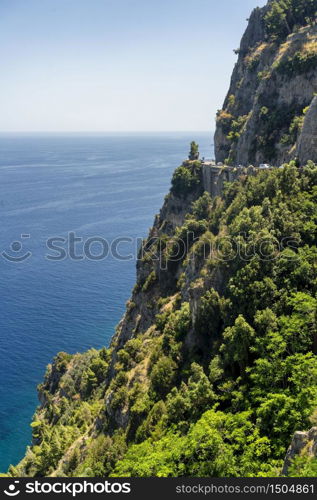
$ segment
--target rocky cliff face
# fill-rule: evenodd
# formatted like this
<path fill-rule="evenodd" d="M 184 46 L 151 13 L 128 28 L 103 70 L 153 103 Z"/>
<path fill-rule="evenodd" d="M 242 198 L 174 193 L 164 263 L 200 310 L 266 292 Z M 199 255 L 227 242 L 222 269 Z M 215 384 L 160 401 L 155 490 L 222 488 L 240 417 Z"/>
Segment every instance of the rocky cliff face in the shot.
<path fill-rule="evenodd" d="M 317 133 L 316 110 L 316 102 L 313 97 L 317 91 L 317 28 L 313 23 L 302 27 L 295 25 L 288 36 L 277 39 L 269 35 L 266 29 L 267 17 L 272 2 L 262 9 L 255 9 L 250 17 L 249 24 L 238 51 L 239 57 L 233 73 L 229 91 L 225 100 L 222 110 L 218 112 L 215 139 L 216 158 L 218 162 L 247 165 L 251 164 L 268 163 L 279 165 L 298 156 L 301 163 L 305 163 L 308 157 L 316 162 L 316 150 L 311 141 L 315 141 Z"/>
<path fill-rule="evenodd" d="M 166 264 L 164 253 L 165 249 L 162 240 L 167 237 L 175 237 L 178 228 L 183 226 L 194 202 L 204 193 L 208 193 L 212 199 L 222 196 L 226 183 L 232 183 L 240 178 L 256 175 L 256 169 L 252 168 L 244 169 L 239 168 L 210 166 L 199 162 L 195 175 L 197 179 L 196 187 L 184 197 L 178 197 L 172 190 L 168 195 L 160 212 L 155 219 L 153 227 L 140 252 L 137 264 L 137 282 L 132 295 L 127 312 L 118 326 L 114 342 L 119 347 L 124 345 L 126 341 L 139 333 L 147 330 L 154 322 L 156 316 L 160 310 L 156 303 L 159 298 L 170 295 L 176 292 L 178 281 L 183 270 L 183 259 L 176 255 Z M 199 277 L 199 266 L 194 272 L 192 267 L 185 272 L 190 273 L 190 283 Z M 192 169 L 196 162 L 184 162 L 185 167 Z M 188 252 L 184 247 L 184 256 Z M 150 276 L 153 280 L 149 282 Z"/>
<path fill-rule="evenodd" d="M 306 163 L 310 160 L 317 161 L 316 155 L 317 147 L 317 97 L 315 96 L 306 114 L 301 132 L 299 136 L 297 147 L 297 155 L 300 159 L 302 163 Z"/>
<path fill-rule="evenodd" d="M 288 475 L 291 466 L 296 458 L 302 456 L 307 462 L 317 457 L 317 427 L 312 427 L 308 432 L 297 431 L 294 435 L 290 446 L 288 450 L 286 455 L 282 472 L 283 475 Z"/>

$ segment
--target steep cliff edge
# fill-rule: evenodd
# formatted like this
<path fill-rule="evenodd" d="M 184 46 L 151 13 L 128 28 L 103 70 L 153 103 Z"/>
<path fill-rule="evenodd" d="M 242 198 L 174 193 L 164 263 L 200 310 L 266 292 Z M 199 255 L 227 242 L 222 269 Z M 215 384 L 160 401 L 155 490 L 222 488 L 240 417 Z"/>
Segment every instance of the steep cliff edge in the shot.
<path fill-rule="evenodd" d="M 238 51 L 239 57 L 233 73 L 230 87 L 222 110 L 218 112 L 215 139 L 216 161 L 245 165 L 267 163 L 278 165 L 298 157 L 302 165 L 309 159 L 316 161 L 316 147 L 311 147 L 311 137 L 317 136 L 316 101 L 312 102 L 317 91 L 317 27 L 314 22 L 316 6 L 313 2 L 283 2 L 271 1 L 262 9 L 256 8 L 250 17 L 249 24 Z M 278 4 L 291 5 L 284 13 L 280 5 L 281 13 L 277 9 Z M 306 14 L 300 15 L 300 9 L 308 8 Z"/>
<path fill-rule="evenodd" d="M 218 115 L 217 156 L 233 152 L 240 159 L 260 136 L 271 147 L 277 162 L 286 149 L 296 150 L 306 165 L 299 169 L 295 161 L 281 168 L 261 171 L 253 168 L 216 167 L 202 163 L 196 158 L 184 162 L 173 174 L 171 189 L 138 256 L 136 285 L 110 347 L 75 355 L 59 353 L 49 367 L 39 390 L 40 405 L 32 421 L 33 441 L 23 460 L 8 472 L 14 476 L 234 476 L 280 475 L 293 433 L 310 427 L 317 404 L 317 300 L 317 167 L 311 159 L 316 158 L 314 123 L 317 106 L 312 93 L 316 86 L 315 59 L 309 60 L 310 69 L 297 80 L 290 78 L 287 99 L 291 113 L 280 117 L 280 108 L 271 109 L 261 102 L 262 112 L 269 119 L 264 128 L 258 128 L 259 87 L 266 95 L 280 93 L 281 80 L 272 76 L 259 85 L 252 73 L 244 74 L 244 59 L 258 51 L 255 64 L 260 71 L 276 62 L 277 53 L 295 49 L 296 36 L 301 47 L 304 38 L 315 36 L 315 26 L 309 15 L 302 17 L 297 32 L 290 23 L 279 25 L 279 39 L 269 40 L 264 20 L 278 2 L 270 1 L 265 9 L 255 9 L 243 39 L 225 110 Z M 225 115 L 234 112 L 243 126 L 229 150 L 224 130 Z M 289 117 L 298 116 L 299 138 L 281 148 L 275 139 L 290 130 Z M 247 157 L 262 160 L 258 148 Z M 296 453 L 289 452 L 288 469 Z M 302 113 L 302 105 L 310 108 Z M 237 89 L 233 99 L 231 91 Z"/>

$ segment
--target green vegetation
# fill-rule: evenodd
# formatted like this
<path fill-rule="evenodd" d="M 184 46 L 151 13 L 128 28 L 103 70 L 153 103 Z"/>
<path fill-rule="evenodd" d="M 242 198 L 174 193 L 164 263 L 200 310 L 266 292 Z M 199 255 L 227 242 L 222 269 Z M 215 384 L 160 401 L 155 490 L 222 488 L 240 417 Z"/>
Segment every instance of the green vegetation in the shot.
<path fill-rule="evenodd" d="M 317 6 L 317 0 L 276 0 L 271 3 L 271 5 L 265 17 L 265 27 L 268 37 L 274 40 L 280 40 L 285 38 L 293 31 L 296 26 L 303 26 L 314 23 L 316 20 Z"/>
<path fill-rule="evenodd" d="M 296 143 L 297 139 L 301 132 L 303 127 L 305 116 L 309 108 L 309 107 L 304 108 L 304 109 L 302 114 L 294 117 L 290 125 L 289 130 L 289 134 L 285 134 L 281 139 L 281 143 L 284 144 L 289 144 L 291 145 Z"/>
<path fill-rule="evenodd" d="M 231 125 L 234 118 L 234 116 L 230 113 L 224 110 L 218 110 L 217 115 L 217 125 L 221 127 L 222 130 L 225 135 L 229 134 L 231 129 Z"/>
<path fill-rule="evenodd" d="M 8 471 L 12 475 L 42 476 L 47 474 L 98 476 L 255 476 L 278 475 L 294 431 L 308 428 L 317 407 L 317 325 L 316 321 L 317 265 L 317 167 L 311 164 L 300 170 L 292 165 L 244 178 L 226 186 L 222 199 L 198 194 L 188 213 L 184 225 L 167 238 L 171 244 L 161 248 L 165 254 L 175 241 L 192 233 L 186 244 L 186 256 L 179 261 L 174 271 L 182 277 L 176 285 L 168 280 L 158 304 L 159 311 L 149 329 L 125 342 L 119 349 L 113 344 L 112 351 L 104 349 L 73 356 L 61 352 L 49 368 L 44 382 L 39 388 L 44 405 L 36 414 L 32 424 L 34 443 L 21 463 Z M 297 457 L 290 470 L 293 475 L 316 474 L 316 461 Z M 149 295 L 146 303 L 150 304 L 160 285 L 152 267 L 143 286 Z M 115 363 L 111 369 L 111 357 Z"/>
<path fill-rule="evenodd" d="M 302 128 L 304 121 L 305 113 L 308 108 L 303 109 L 303 105 L 299 103 L 294 102 L 288 106 L 284 105 L 275 106 L 273 110 L 270 106 L 271 96 L 261 96 L 260 102 L 261 106 L 259 114 L 259 126 L 256 137 L 254 138 L 253 145 L 254 151 L 261 151 L 268 161 L 272 161 L 276 155 L 276 145 L 280 143 L 285 144 L 294 145 Z"/>
<path fill-rule="evenodd" d="M 232 142 L 237 142 L 241 134 L 241 132 L 246 122 L 249 117 L 249 115 L 242 115 L 244 116 L 239 116 L 237 119 L 233 120 L 231 124 L 230 131 L 227 136 L 228 140 Z"/>
<path fill-rule="evenodd" d="M 186 476 L 209 477 L 243 476 L 250 475 L 250 463 L 253 462 L 253 472 L 259 472 L 262 467 L 261 460 L 265 460 L 269 454 L 269 445 L 268 440 L 259 437 L 257 430 L 250 422 L 250 413 L 244 412 L 234 415 L 211 410 L 204 413 L 201 419 L 191 427 L 187 435 L 183 436 L 179 433 L 169 432 L 158 441 L 148 440 L 139 445 L 131 446 L 123 460 L 118 462 L 112 476 L 123 477 L 135 476 L 140 477 L 149 477 L 153 476 L 164 477 Z"/>
<path fill-rule="evenodd" d="M 186 162 L 175 170 L 172 180 L 172 187 L 171 192 L 176 196 L 181 197 L 185 197 L 193 191 L 198 185 L 200 180 L 199 175 L 201 164 L 198 160 L 195 162 Z"/>
<path fill-rule="evenodd" d="M 230 145 L 229 148 L 237 144 L 246 123 L 249 117 L 249 114 L 245 115 L 237 116 L 236 117 L 230 113 L 226 111 L 218 111 L 217 116 L 217 125 L 221 127 L 222 131 L 225 135 Z M 225 164 L 230 165 L 235 162 L 235 152 L 231 149 L 229 157 L 225 159 Z M 228 108 L 232 108 L 234 105 L 234 96 L 230 96 L 229 99 Z"/>
<path fill-rule="evenodd" d="M 155 283 L 157 278 L 155 272 L 156 271 L 152 271 L 148 276 L 143 286 L 142 287 L 142 291 L 146 292 L 147 291 L 151 288 L 151 286 Z"/>
<path fill-rule="evenodd" d="M 282 58 L 277 67 L 277 70 L 288 77 L 299 75 L 303 73 L 307 73 L 315 69 L 317 62 L 317 42 L 311 44 L 306 44 L 306 49 L 304 45 L 302 50 L 297 51 L 292 55 L 286 58 Z"/>
<path fill-rule="evenodd" d="M 199 159 L 199 148 L 198 144 L 194 141 L 192 141 L 190 147 L 189 160 L 191 161 L 195 161 Z"/>
<path fill-rule="evenodd" d="M 249 40 L 249 46 L 245 43 L 239 53 L 239 59 L 223 109 L 217 112 L 216 157 L 228 165 L 268 163 L 279 164 L 294 157 L 300 132 L 303 122 L 302 109 L 313 101 L 314 89 L 314 81 L 317 62 L 317 39 L 316 34 L 317 0 L 272 0 L 263 9 L 258 11 L 259 18 L 251 18 L 251 25 L 244 41 Z M 259 31 L 257 40 L 253 42 L 252 31 Z M 300 92 L 301 84 L 307 91 Z M 297 91 L 292 90 L 298 85 Z M 258 22 L 261 18 L 261 28 Z"/>

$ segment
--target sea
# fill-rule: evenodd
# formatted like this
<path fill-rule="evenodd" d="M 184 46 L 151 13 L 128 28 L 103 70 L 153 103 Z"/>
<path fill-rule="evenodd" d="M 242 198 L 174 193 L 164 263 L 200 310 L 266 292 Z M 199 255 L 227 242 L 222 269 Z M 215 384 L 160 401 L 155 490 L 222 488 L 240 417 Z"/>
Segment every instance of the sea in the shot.
<path fill-rule="evenodd" d="M 213 157 L 212 133 L 204 132 L 168 133 L 47 134 L 0 134 L 0 394 L 0 472 L 5 472 L 10 464 L 18 464 L 31 440 L 30 422 L 38 403 L 36 387 L 43 379 L 47 365 L 59 351 L 74 353 L 109 345 L 114 330 L 123 313 L 135 281 L 136 252 L 142 238 L 146 237 L 155 215 L 159 210 L 169 189 L 173 171 L 188 154 L 190 141 L 194 140 L 199 143 L 202 156 Z"/>

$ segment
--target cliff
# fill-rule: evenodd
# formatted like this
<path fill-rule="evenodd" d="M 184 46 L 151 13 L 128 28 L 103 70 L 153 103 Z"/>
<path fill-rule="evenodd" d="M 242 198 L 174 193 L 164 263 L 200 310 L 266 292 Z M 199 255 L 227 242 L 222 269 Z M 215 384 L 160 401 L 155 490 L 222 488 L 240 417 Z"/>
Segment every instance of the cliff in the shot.
<path fill-rule="evenodd" d="M 249 24 L 238 51 L 239 57 L 233 73 L 229 90 L 222 109 L 218 112 L 216 125 L 215 144 L 217 161 L 244 165 L 266 163 L 280 165 L 297 157 L 302 165 L 309 159 L 316 161 L 316 147 L 312 145 L 311 138 L 317 136 L 316 105 L 315 94 L 317 90 L 317 27 L 313 21 L 307 25 L 305 19 L 294 19 L 294 14 L 289 7 L 288 14 L 289 18 L 287 32 L 280 31 L 277 19 L 272 18 L 270 11 L 276 2 L 270 2 L 263 8 L 254 10 L 250 17 Z"/>
<path fill-rule="evenodd" d="M 285 16 L 281 25 L 273 17 L 277 3 L 271 0 L 266 7 L 254 11 L 243 39 L 224 110 L 218 114 L 216 148 L 218 160 L 231 155 L 237 163 L 279 162 L 299 156 L 304 165 L 299 169 L 297 160 L 281 168 L 261 171 L 254 168 L 218 167 L 200 162 L 196 154 L 176 169 L 172 179 L 171 189 L 138 255 L 136 283 L 123 318 L 118 326 L 110 347 L 72 356 L 60 352 L 49 367 L 39 390 L 40 405 L 32 421 L 33 441 L 22 462 L 8 471 L 11 476 L 210 476 L 256 476 L 281 474 L 285 455 L 294 432 L 308 428 L 317 405 L 316 247 L 317 239 L 317 176 L 315 139 L 316 77 L 314 57 L 305 62 L 305 71 L 287 78 L 278 72 L 276 61 L 290 62 L 306 41 L 313 46 L 316 28 L 309 12 L 304 11 L 295 25 Z M 288 465 L 298 452 L 288 453 Z M 294 116 L 298 124 L 295 135 L 293 128 Z M 267 71 L 260 79 L 256 73 Z"/>
<path fill-rule="evenodd" d="M 316 476 L 316 468 L 317 462 L 316 458 L 317 454 L 317 427 L 312 427 L 308 432 L 297 431 L 294 435 L 290 446 L 286 455 L 282 472 L 283 475 L 298 476 Z"/>

